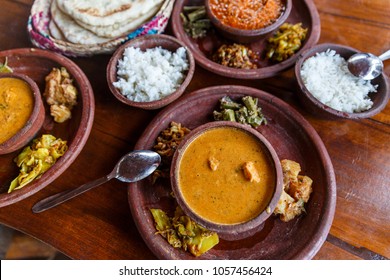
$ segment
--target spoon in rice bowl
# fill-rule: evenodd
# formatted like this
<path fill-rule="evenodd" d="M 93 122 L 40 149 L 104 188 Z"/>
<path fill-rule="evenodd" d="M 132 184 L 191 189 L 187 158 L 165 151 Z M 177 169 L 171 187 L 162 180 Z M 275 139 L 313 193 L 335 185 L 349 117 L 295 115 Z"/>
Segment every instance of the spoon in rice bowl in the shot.
<path fill-rule="evenodd" d="M 114 178 L 126 183 L 135 182 L 143 179 L 153 173 L 160 164 L 161 158 L 159 154 L 155 152 L 146 150 L 136 150 L 138 151 L 133 151 L 123 156 L 118 162 L 110 174 L 85 184 L 74 189 L 64 191 L 51 196 L 44 199 L 35 204 L 32 209 L 33 213 L 38 213 L 47 210 L 75 197 L 110 180 Z"/>
<path fill-rule="evenodd" d="M 358 53 L 351 56 L 348 60 L 348 68 L 351 73 L 355 76 L 359 77 L 365 80 L 371 80 L 377 77 L 382 74 L 383 68 L 383 61 L 390 58 L 390 49 L 378 57 L 372 54 L 368 53 Z"/>

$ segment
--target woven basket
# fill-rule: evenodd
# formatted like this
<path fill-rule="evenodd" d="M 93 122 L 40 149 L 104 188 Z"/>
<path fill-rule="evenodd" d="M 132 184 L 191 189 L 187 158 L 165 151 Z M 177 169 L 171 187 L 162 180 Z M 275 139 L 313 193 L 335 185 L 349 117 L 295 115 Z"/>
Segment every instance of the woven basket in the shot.
<path fill-rule="evenodd" d="M 57 39 L 51 36 L 49 30 L 49 24 L 51 19 L 50 6 L 53 0 L 36 0 L 33 4 L 29 18 L 27 27 L 31 42 L 38 48 L 50 50 L 71 57 L 83 57 L 92 56 L 98 54 L 111 54 L 123 43 L 133 38 L 147 34 L 156 34 L 163 33 L 166 27 L 173 8 L 174 0 L 166 0 L 157 13 L 151 20 L 125 36 L 119 37 L 104 43 L 96 44 L 75 44 Z"/>

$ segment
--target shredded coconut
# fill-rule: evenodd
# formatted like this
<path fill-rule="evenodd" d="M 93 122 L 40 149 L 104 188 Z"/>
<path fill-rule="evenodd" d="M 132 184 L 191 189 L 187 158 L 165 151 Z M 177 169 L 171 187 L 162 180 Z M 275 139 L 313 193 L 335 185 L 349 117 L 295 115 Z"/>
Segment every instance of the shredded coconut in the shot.
<path fill-rule="evenodd" d="M 138 102 L 147 102 L 161 99 L 173 93 L 182 83 L 185 77 L 185 71 L 189 70 L 189 65 L 185 47 L 180 47 L 174 53 L 160 47 L 152 48 L 142 52 L 139 48 L 129 47 L 124 50 L 123 58 L 119 60 L 117 69 L 118 81 L 112 84 L 119 89 L 124 96 L 130 100 Z"/>
<path fill-rule="evenodd" d="M 376 92 L 377 85 L 372 85 L 370 81 L 366 81 L 351 74 L 348 69 L 346 60 L 333 50 L 327 50 L 326 52 L 318 53 L 314 56 L 307 59 L 303 64 L 301 70 L 302 79 L 306 87 L 314 97 L 324 104 L 336 110 L 351 113 L 361 112 L 370 109 L 373 103 L 368 94 L 371 92 Z"/>

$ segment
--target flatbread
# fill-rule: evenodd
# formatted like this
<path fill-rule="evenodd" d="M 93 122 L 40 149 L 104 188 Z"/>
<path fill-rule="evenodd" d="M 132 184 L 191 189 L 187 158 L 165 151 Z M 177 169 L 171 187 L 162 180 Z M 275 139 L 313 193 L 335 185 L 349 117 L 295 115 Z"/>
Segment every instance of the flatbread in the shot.
<path fill-rule="evenodd" d="M 116 24 L 114 23 L 126 22 L 130 19 L 135 19 L 148 12 L 156 6 L 160 6 L 164 0 L 102 0 L 98 1 L 94 0 L 56 0 L 58 7 L 72 18 L 83 23 L 94 26 L 108 26 Z"/>
<path fill-rule="evenodd" d="M 116 23 L 112 25 L 108 26 L 95 26 L 84 23 L 80 21 L 75 20 L 79 25 L 85 28 L 99 36 L 109 38 L 115 38 L 129 33 L 150 20 L 159 10 L 161 8 L 160 5 L 157 5 L 151 9 L 147 12 L 139 17 L 130 19 L 126 22 L 122 23 Z"/>
<path fill-rule="evenodd" d="M 50 34 L 53 38 L 60 40 L 65 41 L 66 39 L 59 28 L 58 27 L 52 19 L 49 23 L 49 26 L 48 26 Z"/>
<path fill-rule="evenodd" d="M 72 18 L 62 12 L 57 6 L 54 0 L 50 8 L 52 19 L 67 41 L 77 44 L 96 44 L 108 42 L 111 39 L 101 37 L 86 29 L 77 24 Z"/>

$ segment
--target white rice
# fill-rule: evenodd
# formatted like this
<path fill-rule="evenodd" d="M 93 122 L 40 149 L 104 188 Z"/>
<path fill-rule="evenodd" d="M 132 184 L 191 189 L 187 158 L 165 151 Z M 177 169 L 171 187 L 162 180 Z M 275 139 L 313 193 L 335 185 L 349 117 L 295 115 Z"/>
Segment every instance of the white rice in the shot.
<path fill-rule="evenodd" d="M 124 50 L 123 58 L 118 61 L 117 71 L 118 81 L 112 84 L 119 89 L 124 96 L 130 100 L 138 102 L 147 102 L 161 99 L 171 94 L 181 85 L 185 78 L 185 71 L 189 70 L 189 65 L 185 47 L 178 48 L 174 53 L 160 47 L 149 49 L 142 51 L 139 48 L 129 47 Z"/>
<path fill-rule="evenodd" d="M 361 112 L 370 109 L 373 103 L 368 95 L 371 92 L 376 92 L 377 85 L 372 85 L 370 81 L 366 81 L 351 74 L 348 69 L 346 60 L 333 50 L 327 50 L 326 52 L 318 53 L 304 62 L 301 69 L 301 73 L 302 79 L 306 87 L 314 97 L 324 104 L 336 110 L 351 113 Z"/>

